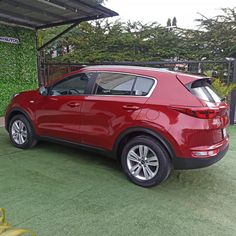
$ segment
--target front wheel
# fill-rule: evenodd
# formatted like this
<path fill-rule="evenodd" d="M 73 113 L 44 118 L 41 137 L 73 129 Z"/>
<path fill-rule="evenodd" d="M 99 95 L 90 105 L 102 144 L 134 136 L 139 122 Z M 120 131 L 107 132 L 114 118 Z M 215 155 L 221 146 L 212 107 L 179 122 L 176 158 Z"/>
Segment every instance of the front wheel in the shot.
<path fill-rule="evenodd" d="M 145 187 L 149 187 L 160 184 L 163 181 L 168 177 L 171 169 L 171 162 L 168 154 L 164 148 L 154 139 L 150 137 L 146 136 L 137 136 L 127 143 L 124 148 L 121 157 L 121 161 L 122 167 L 124 172 L 131 181 L 140 186 Z"/>
<path fill-rule="evenodd" d="M 10 120 L 9 129 L 9 133 L 10 139 L 13 145 L 19 148 L 26 149 L 34 147 L 36 145 L 37 141 L 35 137 L 34 130 L 31 124 L 25 116 L 21 115 L 16 115 Z"/>

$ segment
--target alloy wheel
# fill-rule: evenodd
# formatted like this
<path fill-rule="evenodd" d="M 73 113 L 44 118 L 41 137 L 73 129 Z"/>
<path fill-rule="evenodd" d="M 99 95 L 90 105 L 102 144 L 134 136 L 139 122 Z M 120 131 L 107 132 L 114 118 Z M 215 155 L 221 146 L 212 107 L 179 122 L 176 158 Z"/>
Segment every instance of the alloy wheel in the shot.
<path fill-rule="evenodd" d="M 145 145 L 136 145 L 130 149 L 127 155 L 127 164 L 129 172 L 136 178 L 140 180 L 145 180 L 143 181 L 149 180 L 155 177 L 158 172 L 159 168 L 159 161 L 157 156 L 153 150 L 149 147 Z"/>
<path fill-rule="evenodd" d="M 12 138 L 16 144 L 20 145 L 24 144 L 27 140 L 27 134 L 28 136 L 26 125 L 20 120 L 15 120 L 12 125 L 11 130 L 11 132 Z"/>

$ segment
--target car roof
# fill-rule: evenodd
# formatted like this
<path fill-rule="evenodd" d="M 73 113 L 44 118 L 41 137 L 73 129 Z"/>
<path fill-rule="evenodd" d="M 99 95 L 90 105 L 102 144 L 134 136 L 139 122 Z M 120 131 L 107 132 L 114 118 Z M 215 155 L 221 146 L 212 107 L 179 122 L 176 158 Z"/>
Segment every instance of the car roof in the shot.
<path fill-rule="evenodd" d="M 155 68 L 151 67 L 137 66 L 117 65 L 98 65 L 96 66 L 87 66 L 82 69 L 83 70 L 88 70 L 95 71 L 93 70 L 100 71 L 105 71 L 103 70 L 110 71 L 122 71 L 126 72 L 131 71 L 138 73 L 139 72 L 153 72 L 153 71 L 157 72 L 174 73 L 176 73 L 168 70 L 168 69 Z"/>
<path fill-rule="evenodd" d="M 155 78 L 162 77 L 165 75 L 169 77 L 167 78 L 176 78 L 182 82 L 184 84 L 186 84 L 199 79 L 203 79 L 204 77 L 203 76 L 195 75 L 187 73 L 172 71 L 171 71 L 167 69 L 148 67 L 136 66 L 116 65 L 99 65 L 97 66 L 92 66 L 84 67 L 84 68 L 80 70 L 85 72 L 94 71 L 105 71 L 130 73 L 138 74 L 142 75 L 151 76 Z M 170 76 L 167 75 L 172 75 Z"/>
<path fill-rule="evenodd" d="M 85 72 L 91 72 L 95 71 L 102 72 L 102 71 L 111 72 L 137 74 L 145 76 L 149 76 L 155 78 L 161 77 L 176 78 L 180 79 L 185 84 L 198 79 L 202 79 L 204 77 L 190 74 L 173 71 L 171 71 L 167 69 L 148 67 L 138 66 L 116 65 L 98 65 L 94 66 L 86 66 L 82 68 L 79 70 L 74 71 L 68 74 L 66 74 L 61 78 L 55 81 L 59 81 L 64 78 L 78 73 Z"/>

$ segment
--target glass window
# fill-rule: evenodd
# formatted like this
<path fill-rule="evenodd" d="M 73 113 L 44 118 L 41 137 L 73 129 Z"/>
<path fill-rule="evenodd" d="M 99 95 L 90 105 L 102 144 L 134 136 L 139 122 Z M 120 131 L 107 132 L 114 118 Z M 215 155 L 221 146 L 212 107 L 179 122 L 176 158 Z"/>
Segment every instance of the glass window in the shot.
<path fill-rule="evenodd" d="M 133 75 L 117 73 L 113 73 L 103 72 L 98 75 L 94 91 L 95 94 L 106 95 L 129 95 L 142 96 L 146 96 L 149 92 L 154 84 L 154 80 L 152 79 L 142 77 Z"/>
<path fill-rule="evenodd" d="M 67 95 L 77 95 L 84 94 L 86 93 L 86 89 L 89 79 L 87 75 L 85 74 L 76 74 L 78 75 L 74 75 L 67 78 L 55 85 L 50 92 L 50 95 L 56 96 Z"/>
<path fill-rule="evenodd" d="M 136 77 L 136 76 L 124 74 L 116 73 L 100 73 L 98 76 L 95 87 L 95 94 L 110 95 L 131 95 L 131 94 Z"/>
<path fill-rule="evenodd" d="M 152 87 L 154 83 L 153 79 L 150 79 L 142 77 L 137 77 L 133 91 L 133 94 L 139 96 L 146 96 L 148 94 Z"/>
<path fill-rule="evenodd" d="M 201 99 L 208 102 L 217 103 L 221 102 L 221 98 L 213 89 L 209 83 L 204 80 L 200 80 L 193 82 L 193 83 L 190 89 L 191 93 L 200 99 Z"/>

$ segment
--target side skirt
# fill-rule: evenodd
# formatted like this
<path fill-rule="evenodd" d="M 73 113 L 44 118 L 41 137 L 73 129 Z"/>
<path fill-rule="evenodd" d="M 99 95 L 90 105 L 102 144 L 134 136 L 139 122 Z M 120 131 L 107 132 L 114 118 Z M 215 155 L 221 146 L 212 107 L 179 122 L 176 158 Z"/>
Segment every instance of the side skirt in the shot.
<path fill-rule="evenodd" d="M 66 140 L 55 138 L 45 136 L 44 136 L 37 137 L 38 140 L 47 141 L 68 146 L 75 148 L 78 148 L 86 151 L 100 154 L 113 159 L 116 159 L 112 152 L 112 151 L 98 147 L 88 145 L 80 143 L 78 143 Z"/>

